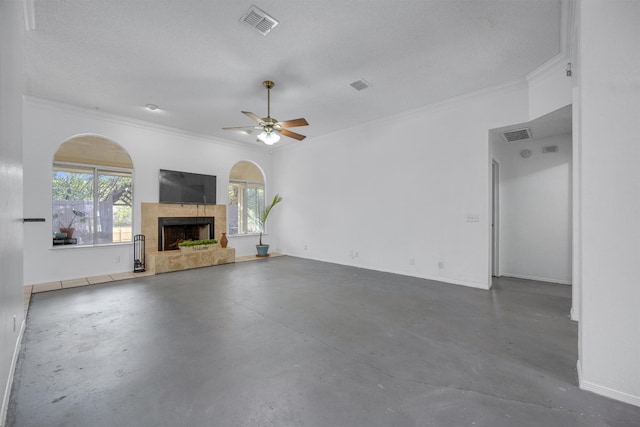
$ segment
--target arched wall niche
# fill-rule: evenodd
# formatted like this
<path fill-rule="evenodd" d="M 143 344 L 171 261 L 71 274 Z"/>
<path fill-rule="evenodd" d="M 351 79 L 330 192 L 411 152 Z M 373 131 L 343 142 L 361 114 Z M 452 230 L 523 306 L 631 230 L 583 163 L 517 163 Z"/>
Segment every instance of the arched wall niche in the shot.
<path fill-rule="evenodd" d="M 102 136 L 90 134 L 73 136 L 60 146 L 54 155 L 54 162 L 60 162 L 86 164 L 114 167 L 129 169 L 133 169 L 133 163 L 129 155 L 126 150 L 116 143 Z"/>
<path fill-rule="evenodd" d="M 234 164 L 230 172 L 229 179 L 239 181 L 247 181 L 265 183 L 264 174 L 261 168 L 256 164 L 250 161 L 241 160 Z"/>

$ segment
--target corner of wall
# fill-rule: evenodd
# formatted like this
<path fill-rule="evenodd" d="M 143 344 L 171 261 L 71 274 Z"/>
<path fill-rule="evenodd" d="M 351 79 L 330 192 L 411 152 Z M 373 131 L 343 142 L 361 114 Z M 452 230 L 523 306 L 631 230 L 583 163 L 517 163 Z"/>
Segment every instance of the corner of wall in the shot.
<path fill-rule="evenodd" d="M 8 408 L 11 391 L 13 383 L 14 374 L 21 346 L 23 336 L 26 325 L 26 320 L 23 320 L 20 329 L 11 360 L 9 374 L 4 392 L 2 404 L 0 408 L 0 426 L 6 426 L 6 419 L 8 412 Z"/>

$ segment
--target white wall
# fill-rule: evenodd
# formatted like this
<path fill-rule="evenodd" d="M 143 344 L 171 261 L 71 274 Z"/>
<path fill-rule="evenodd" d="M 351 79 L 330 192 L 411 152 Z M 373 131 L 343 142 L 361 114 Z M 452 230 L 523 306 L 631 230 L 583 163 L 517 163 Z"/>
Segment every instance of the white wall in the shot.
<path fill-rule="evenodd" d="M 571 268 L 572 264 L 571 251 L 571 199 L 571 171 L 572 143 L 571 134 L 547 138 L 510 143 L 499 142 L 494 145 L 494 156 L 499 163 L 500 177 L 500 188 L 499 192 L 500 210 L 499 232 L 500 238 L 500 275 L 567 284 L 571 283 Z M 542 149 L 547 146 L 558 146 L 558 152 L 542 154 Z M 529 158 L 520 157 L 520 153 L 524 148 L 533 152 Z"/>
<path fill-rule="evenodd" d="M 3 396 L 0 411 L 0 424 L 4 425 L 13 369 L 17 355 L 17 350 L 24 320 L 22 274 L 23 223 L 22 194 L 22 113 L 22 27 L 23 19 L 20 1 L 0 0 L 0 195 L 0 228 L 2 235 L 0 242 L 0 390 Z"/>
<path fill-rule="evenodd" d="M 527 79 L 529 86 L 529 116 L 531 120 L 544 116 L 550 112 L 555 111 L 572 103 L 572 84 L 571 79 L 567 77 L 566 72 L 567 65 L 570 60 L 563 55 L 560 55 L 551 61 L 529 75 Z"/>
<path fill-rule="evenodd" d="M 581 104 L 580 135 L 582 170 L 581 181 L 582 193 L 580 210 L 582 218 L 582 284 L 580 334 L 581 347 L 579 368 L 581 387 L 640 406 L 640 224 L 637 220 L 640 216 L 640 145 L 636 133 L 640 117 L 640 56 L 637 51 L 640 38 L 640 1 L 597 1 L 580 2 L 580 98 Z"/>
<path fill-rule="evenodd" d="M 353 128 L 321 138 L 313 139 L 274 154 L 274 178 L 280 194 L 285 198 L 286 206 L 276 220 L 279 226 L 280 245 L 287 254 L 433 279 L 482 288 L 489 288 L 488 228 L 489 192 L 488 129 L 528 120 L 527 85 L 519 84 L 505 89 L 453 101 L 449 103 Z M 466 214 L 479 214 L 479 222 L 466 222 Z"/>
<path fill-rule="evenodd" d="M 265 173 L 267 186 L 269 190 L 272 161 L 270 152 L 260 148 L 246 147 L 193 135 L 143 122 L 135 121 L 27 97 L 24 104 L 24 208 L 26 216 L 47 218 L 47 223 L 36 223 L 25 229 L 24 266 L 24 284 L 33 284 L 129 271 L 133 270 L 132 244 L 89 247 L 52 247 L 51 231 L 51 179 L 53 155 L 60 145 L 71 137 L 82 134 L 97 134 L 118 143 L 130 154 L 134 165 L 134 234 L 140 233 L 140 202 L 158 202 L 158 169 L 169 169 L 216 175 L 218 179 L 217 184 L 218 204 L 227 204 L 228 177 L 232 167 L 238 160 L 250 160 L 259 165 Z M 236 248 L 238 255 L 255 254 L 256 236 L 230 238 L 230 246 Z"/>

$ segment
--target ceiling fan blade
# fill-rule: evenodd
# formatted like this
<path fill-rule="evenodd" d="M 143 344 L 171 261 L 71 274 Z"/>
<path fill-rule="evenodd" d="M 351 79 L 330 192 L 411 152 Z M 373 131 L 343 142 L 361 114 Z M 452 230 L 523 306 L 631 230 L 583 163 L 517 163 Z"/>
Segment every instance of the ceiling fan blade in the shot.
<path fill-rule="evenodd" d="M 221 129 L 225 130 L 229 130 L 246 131 L 253 130 L 262 129 L 261 127 L 257 126 L 242 126 L 238 127 L 224 127 Z"/>
<path fill-rule="evenodd" d="M 251 112 L 243 111 L 241 112 L 259 124 L 262 124 L 263 122 L 262 118 L 259 117 L 255 114 Z"/>
<path fill-rule="evenodd" d="M 309 124 L 306 119 L 302 118 L 298 118 L 298 119 L 289 120 L 281 122 L 278 123 L 281 128 L 286 128 L 304 126 L 310 125 Z"/>
<path fill-rule="evenodd" d="M 306 138 L 306 136 L 284 129 L 280 129 L 278 132 L 283 135 L 300 141 Z"/>

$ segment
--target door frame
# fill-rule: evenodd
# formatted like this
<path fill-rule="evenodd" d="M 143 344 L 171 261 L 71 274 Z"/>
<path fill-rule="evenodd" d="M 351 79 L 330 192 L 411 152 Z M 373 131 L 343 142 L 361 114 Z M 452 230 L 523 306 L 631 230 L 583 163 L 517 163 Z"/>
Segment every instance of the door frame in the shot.
<path fill-rule="evenodd" d="M 500 247 L 499 243 L 500 239 L 500 226 L 499 228 L 500 210 L 499 191 L 500 187 L 499 176 L 499 163 L 493 158 L 491 172 L 492 174 L 491 199 L 491 277 L 500 277 L 499 262 Z"/>

